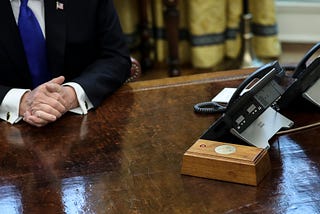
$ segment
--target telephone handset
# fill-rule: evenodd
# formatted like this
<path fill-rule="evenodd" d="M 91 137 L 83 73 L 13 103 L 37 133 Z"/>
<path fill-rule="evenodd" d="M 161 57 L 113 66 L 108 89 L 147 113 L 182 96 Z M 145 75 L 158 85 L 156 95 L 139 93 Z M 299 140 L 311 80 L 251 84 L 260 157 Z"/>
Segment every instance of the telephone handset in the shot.
<path fill-rule="evenodd" d="M 320 107 L 320 93 L 318 92 L 320 89 L 320 57 L 315 58 L 308 66 L 307 63 L 312 57 L 320 48 L 320 43 L 318 43 L 312 47 L 298 64 L 293 73 L 292 77 L 295 81 L 286 91 L 282 96 L 278 103 L 280 108 L 286 108 L 296 99 L 300 97 L 300 95 Z"/>
<path fill-rule="evenodd" d="M 308 75 L 308 72 L 305 71 L 307 67 L 307 63 L 310 59 L 320 48 L 320 43 L 318 43 L 315 45 L 309 50 L 298 64 L 296 67 L 292 76 L 294 78 L 300 78 L 298 77 L 302 75 L 304 76 Z M 315 66 L 315 65 L 316 64 L 312 65 Z"/>
<path fill-rule="evenodd" d="M 290 128 L 293 124 L 293 122 L 283 116 L 272 108 L 273 104 L 278 100 L 288 87 L 288 84 L 283 85 L 284 79 L 286 79 L 285 71 L 281 67 L 277 61 L 269 63 L 259 68 L 243 81 L 231 98 L 223 114 L 200 138 L 208 140 L 220 140 L 227 134 L 231 132 L 232 134 L 248 143 L 260 148 L 269 148 L 268 140 L 282 127 Z M 246 92 L 242 92 L 256 79 L 258 79 Z"/>
<path fill-rule="evenodd" d="M 250 89 L 251 90 L 247 93 L 252 94 L 256 92 L 261 89 L 267 84 L 274 78 L 276 78 L 273 80 L 279 81 L 281 77 L 285 74 L 283 69 L 282 69 L 277 61 L 262 66 L 255 71 L 251 74 L 238 86 L 236 90 L 231 97 L 228 103 L 228 104 L 227 108 L 235 101 L 239 98 L 240 98 L 242 92 L 256 79 L 260 79 L 260 81 L 256 83 L 256 85 Z"/>
<path fill-rule="evenodd" d="M 277 61 L 270 63 L 260 67 L 246 78 L 237 88 L 235 92 L 234 92 L 227 105 L 225 106 L 221 105 L 218 103 L 212 101 L 210 102 L 204 102 L 194 105 L 194 111 L 198 113 L 212 113 L 225 112 L 228 107 L 232 103 L 238 98 L 240 97 L 241 93 L 243 93 L 244 89 L 246 89 L 250 83 L 256 79 L 260 79 L 264 77 L 268 72 L 270 72 L 271 68 L 275 68 L 278 72 L 282 69 Z M 262 85 L 263 87 L 263 82 L 262 82 L 257 85 L 257 86 L 252 89 L 254 90 L 258 90 Z M 285 74 L 281 71 L 281 75 Z M 260 81 L 264 81 L 268 78 L 264 78 L 266 79 Z"/>

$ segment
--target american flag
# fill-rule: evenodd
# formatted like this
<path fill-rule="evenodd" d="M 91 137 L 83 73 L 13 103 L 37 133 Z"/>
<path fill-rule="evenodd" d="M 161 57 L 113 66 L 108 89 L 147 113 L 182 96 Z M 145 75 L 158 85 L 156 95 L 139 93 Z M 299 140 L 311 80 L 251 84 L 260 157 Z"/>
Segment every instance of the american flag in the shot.
<path fill-rule="evenodd" d="M 56 1 L 56 9 L 59 10 L 63 10 L 64 8 L 64 4 L 58 1 Z"/>

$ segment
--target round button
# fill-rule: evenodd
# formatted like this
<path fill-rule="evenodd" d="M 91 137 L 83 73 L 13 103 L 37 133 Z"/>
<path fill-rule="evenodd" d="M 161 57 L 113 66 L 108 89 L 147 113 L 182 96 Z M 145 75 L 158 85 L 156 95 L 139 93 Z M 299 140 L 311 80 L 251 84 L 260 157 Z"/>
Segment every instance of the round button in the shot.
<path fill-rule="evenodd" d="M 226 155 L 231 154 L 236 152 L 236 148 L 234 146 L 228 145 L 223 145 L 219 146 L 215 148 L 215 152 L 219 154 L 222 154 Z"/>

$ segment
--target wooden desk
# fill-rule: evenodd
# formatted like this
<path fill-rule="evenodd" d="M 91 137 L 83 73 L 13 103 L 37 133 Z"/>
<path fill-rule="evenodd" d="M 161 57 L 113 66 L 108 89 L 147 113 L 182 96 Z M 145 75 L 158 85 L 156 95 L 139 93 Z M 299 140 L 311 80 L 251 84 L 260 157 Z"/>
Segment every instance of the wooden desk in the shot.
<path fill-rule="evenodd" d="M 320 164 L 319 127 L 281 136 L 275 136 L 270 142 L 271 146 L 270 151 L 272 170 L 257 187 L 187 176 L 180 174 L 182 155 L 214 121 L 220 115 L 198 115 L 193 112 L 193 104 L 209 99 L 224 87 L 236 87 L 250 70 L 213 73 L 130 83 L 109 98 L 101 107 L 85 116 L 68 114 L 55 123 L 43 128 L 35 128 L 23 123 L 12 126 L 4 122 L 0 123 L 1 132 L 0 145 L 0 206 L 1 212 L 6 209 L 15 213 L 35 214 L 42 213 L 178 213 L 318 213 L 320 209 Z M 319 110 L 311 113 L 299 112 L 287 112 L 291 119 L 295 120 L 298 126 L 320 120 Z"/>

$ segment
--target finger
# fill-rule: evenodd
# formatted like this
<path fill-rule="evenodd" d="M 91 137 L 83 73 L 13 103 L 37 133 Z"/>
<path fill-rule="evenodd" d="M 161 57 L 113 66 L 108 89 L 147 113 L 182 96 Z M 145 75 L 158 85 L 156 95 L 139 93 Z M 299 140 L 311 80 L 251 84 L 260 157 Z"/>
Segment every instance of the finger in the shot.
<path fill-rule="evenodd" d="M 41 127 L 44 126 L 49 123 L 49 122 L 38 117 L 34 115 L 32 115 L 28 110 L 24 115 L 23 120 L 29 124 L 37 127 Z"/>
<path fill-rule="evenodd" d="M 65 79 L 64 76 L 60 76 L 56 78 L 54 78 L 48 82 L 46 83 L 44 83 L 44 85 L 47 91 L 51 92 L 55 92 L 60 93 L 60 92 L 62 89 L 62 83 L 63 83 Z"/>
<path fill-rule="evenodd" d="M 60 103 L 65 107 L 67 108 L 68 101 L 67 101 L 65 97 L 66 97 L 66 92 L 64 87 L 60 85 L 52 83 L 50 83 L 46 85 L 47 91 L 50 93 L 46 95 L 52 98 Z"/>
<path fill-rule="evenodd" d="M 42 120 L 44 120 L 48 122 L 52 122 L 56 120 L 58 118 L 55 115 L 51 114 L 48 113 L 44 111 L 39 110 L 37 111 L 33 114 L 33 115 Z"/>
<path fill-rule="evenodd" d="M 61 101 L 53 99 L 48 99 L 48 102 L 44 103 L 40 105 L 39 109 L 48 113 L 51 114 L 56 115 L 54 116 L 59 117 L 67 111 L 67 109 L 65 105 L 64 101 Z"/>
<path fill-rule="evenodd" d="M 42 127 L 48 124 L 47 122 L 39 122 L 41 123 L 37 122 L 33 122 L 37 119 L 32 118 L 33 116 L 29 117 L 28 119 L 24 119 L 24 121 L 33 126 L 40 127 Z"/>
<path fill-rule="evenodd" d="M 46 98 L 50 97 L 54 99 L 57 99 L 59 95 L 60 94 L 49 92 L 47 89 L 47 85 L 50 83 L 46 83 L 38 87 L 32 91 L 31 92 L 29 98 L 33 102 L 37 102 L 41 103 L 41 101 L 46 99 Z"/>
<path fill-rule="evenodd" d="M 66 107 L 67 103 L 67 100 L 64 99 L 64 94 L 63 87 L 59 86 L 53 86 L 53 89 L 52 87 L 48 85 L 48 92 L 45 93 L 46 96 L 45 99 L 48 98 L 48 104 L 52 105 L 54 107 L 58 107 L 59 103 L 64 107 Z"/>
<path fill-rule="evenodd" d="M 60 85 L 65 81 L 65 77 L 63 76 L 58 76 L 60 77 L 53 78 L 53 79 L 48 82 L 50 83 L 55 83 Z"/>
<path fill-rule="evenodd" d="M 31 114 L 37 116 L 41 117 L 40 118 L 42 117 L 38 115 L 42 113 L 41 112 L 47 113 L 45 114 L 47 115 L 53 115 L 55 118 L 56 119 L 61 117 L 64 112 L 65 111 L 61 112 L 57 110 L 58 109 L 52 107 L 52 106 L 46 104 L 42 104 L 40 105 L 36 108 L 32 108 L 31 110 Z M 51 116 L 48 120 L 51 120 Z"/>
<path fill-rule="evenodd" d="M 54 109 L 62 114 L 66 112 L 66 102 L 60 95 L 56 94 L 56 96 L 52 95 L 55 93 L 49 93 L 50 95 L 45 94 L 47 93 L 43 93 L 39 92 L 41 93 L 35 93 L 33 97 L 33 101 L 28 105 L 30 105 L 30 109 L 37 110 L 42 110 L 48 113 L 49 113 L 53 114 L 57 116 L 59 115 L 55 114 L 53 109 Z"/>
<path fill-rule="evenodd" d="M 32 109 L 34 113 L 35 110 L 40 110 L 45 112 L 49 114 L 56 115 L 54 116 L 59 117 L 67 111 L 66 107 L 62 104 L 56 100 L 52 99 L 47 99 L 47 101 L 39 102 L 34 102 L 31 104 L 29 109 Z"/>
<path fill-rule="evenodd" d="M 62 86 L 58 84 L 54 83 L 49 83 L 45 85 L 47 90 L 48 90 L 48 91 L 53 93 L 54 92 L 60 93 L 62 90 Z"/>
<path fill-rule="evenodd" d="M 68 108 L 67 103 L 68 103 L 66 99 L 64 97 L 65 92 L 62 86 L 57 83 L 59 83 L 63 82 L 64 78 L 65 77 L 61 76 L 60 77 L 52 79 L 52 80 L 38 87 L 32 91 L 29 97 L 30 102 L 28 102 L 31 110 L 32 109 L 41 110 L 46 112 L 50 114 L 54 114 L 57 117 L 59 117 L 66 112 Z M 50 109 L 55 109 L 56 111 L 48 109 L 44 106 L 49 106 L 52 108 Z M 55 112 L 58 110 L 59 114 Z"/>

